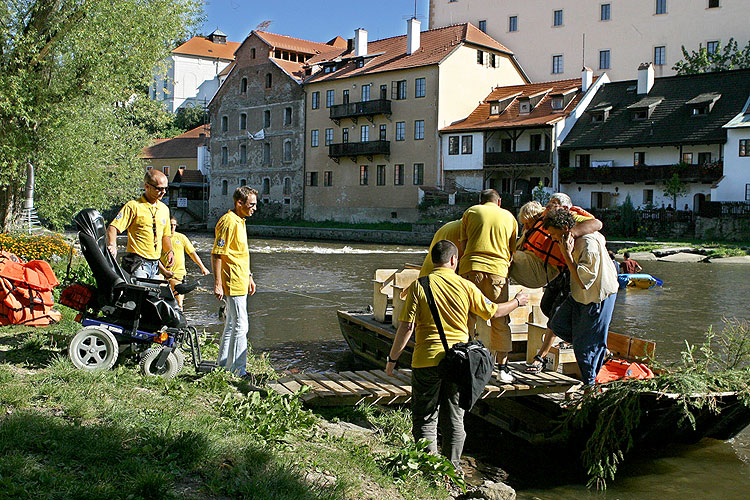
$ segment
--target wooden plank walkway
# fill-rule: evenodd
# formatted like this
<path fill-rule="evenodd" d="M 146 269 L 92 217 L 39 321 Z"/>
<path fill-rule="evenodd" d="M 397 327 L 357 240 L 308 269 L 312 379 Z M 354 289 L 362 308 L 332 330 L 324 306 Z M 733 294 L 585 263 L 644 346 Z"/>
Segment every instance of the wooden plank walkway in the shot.
<path fill-rule="evenodd" d="M 268 384 L 269 388 L 281 394 L 294 394 L 304 386 L 309 387 L 309 391 L 302 395 L 302 399 L 307 405 L 316 407 L 333 406 L 352 406 L 359 403 L 374 403 L 385 405 L 408 403 L 411 399 L 411 369 L 399 369 L 390 377 L 382 370 L 331 372 L 315 374 L 299 373 L 287 375 Z M 486 387 L 481 399 L 488 400 L 504 397 L 514 397 L 538 394 L 565 393 L 573 391 L 580 385 L 580 381 L 556 372 L 544 372 L 537 374 L 524 374 L 524 363 L 511 363 L 516 380 L 509 384 L 500 383 L 494 377 Z"/>

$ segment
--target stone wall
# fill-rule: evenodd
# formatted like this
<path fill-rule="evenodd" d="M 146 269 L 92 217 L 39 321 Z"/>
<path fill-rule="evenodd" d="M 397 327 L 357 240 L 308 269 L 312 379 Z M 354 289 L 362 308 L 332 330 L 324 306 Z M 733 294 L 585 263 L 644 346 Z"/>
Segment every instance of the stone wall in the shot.
<path fill-rule="evenodd" d="M 729 216 L 725 217 L 710 218 L 697 217 L 695 225 L 695 238 L 699 239 L 710 240 L 743 241 L 750 241 L 750 218 L 746 217 L 736 217 Z"/>
<path fill-rule="evenodd" d="M 385 231 L 381 230 L 353 229 L 319 228 L 274 226 L 270 226 L 247 224 L 249 237 L 282 238 L 309 240 L 327 240 L 353 242 L 360 242 L 413 245 L 414 246 L 429 245 L 434 232 Z"/>

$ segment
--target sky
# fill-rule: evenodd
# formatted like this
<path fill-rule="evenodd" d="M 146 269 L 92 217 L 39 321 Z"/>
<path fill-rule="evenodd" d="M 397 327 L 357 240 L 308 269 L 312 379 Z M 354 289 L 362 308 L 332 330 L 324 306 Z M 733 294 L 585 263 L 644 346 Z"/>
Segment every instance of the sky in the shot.
<path fill-rule="evenodd" d="M 228 41 L 241 42 L 262 22 L 268 20 L 273 21 L 265 31 L 320 42 L 326 42 L 338 35 L 345 39 L 354 37 L 354 30 L 358 28 L 367 29 L 369 41 L 406 34 L 406 20 L 414 15 L 415 0 L 379 0 L 375 2 L 360 0 L 204 0 L 204 9 L 206 20 L 202 27 L 201 34 L 208 35 L 217 28 L 228 35 Z M 417 0 L 417 17 L 422 23 L 421 29 L 426 31 L 429 21 L 428 16 L 429 0 Z"/>

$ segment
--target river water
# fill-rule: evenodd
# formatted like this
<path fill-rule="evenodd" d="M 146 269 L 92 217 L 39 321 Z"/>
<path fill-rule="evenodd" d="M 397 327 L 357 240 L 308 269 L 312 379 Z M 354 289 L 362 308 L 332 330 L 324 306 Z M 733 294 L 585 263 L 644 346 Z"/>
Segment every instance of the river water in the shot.
<path fill-rule="evenodd" d="M 397 268 L 406 263 L 422 264 L 426 249 L 422 247 L 269 240 L 251 240 L 252 267 L 258 290 L 248 304 L 250 322 L 249 341 L 256 352 L 267 352 L 275 368 L 317 371 L 349 369 L 353 360 L 337 326 L 336 309 L 360 308 L 372 302 L 372 275 L 377 268 Z M 686 343 L 700 343 L 708 327 L 721 330 L 724 316 L 750 320 L 747 301 L 750 296 L 750 265 L 684 264 L 641 261 L 644 271 L 662 279 L 666 285 L 652 290 L 625 290 L 618 293 L 611 330 L 657 341 L 656 357 L 665 362 L 678 361 Z M 749 428 L 729 442 L 705 440 L 697 445 L 668 450 L 662 457 L 628 461 L 621 469 L 616 480 L 605 493 L 589 492 L 583 485 L 567 484 L 560 477 L 548 482 L 559 486 L 522 485 L 518 492 L 518 498 L 567 499 L 592 498 L 612 500 L 671 499 L 750 499 L 750 432 Z M 190 324 L 216 337 L 224 323 L 218 316 L 218 303 L 211 293 L 212 281 L 209 276 L 201 281 L 206 285 L 186 296 L 184 305 Z M 189 235 L 204 262 L 208 264 L 212 238 L 205 234 Z M 188 273 L 195 273 L 198 267 L 188 262 Z M 513 456 L 498 458 L 500 467 Z"/>

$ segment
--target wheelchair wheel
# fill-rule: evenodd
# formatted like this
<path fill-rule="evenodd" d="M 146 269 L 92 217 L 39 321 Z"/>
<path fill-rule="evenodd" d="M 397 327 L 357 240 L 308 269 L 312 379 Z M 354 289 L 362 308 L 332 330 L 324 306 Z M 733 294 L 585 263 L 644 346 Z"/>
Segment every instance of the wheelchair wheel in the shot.
<path fill-rule="evenodd" d="M 78 369 L 92 370 L 107 370 L 112 368 L 118 357 L 119 350 L 117 341 L 112 333 L 104 329 L 93 327 L 84 327 L 74 336 L 70 343 L 68 351 L 70 359 Z"/>
<path fill-rule="evenodd" d="M 170 352 L 168 355 L 165 363 L 161 370 L 157 370 L 155 366 L 157 358 L 158 358 L 161 352 L 161 347 L 157 348 L 149 348 L 144 354 L 140 362 L 141 373 L 147 376 L 158 376 L 168 380 L 175 377 L 180 370 L 181 366 L 178 358 L 174 351 Z"/>
<path fill-rule="evenodd" d="M 176 357 L 178 361 L 178 366 L 177 372 L 181 371 L 184 366 L 185 362 L 185 354 L 180 347 L 176 347 L 173 351 L 173 352 Z"/>

